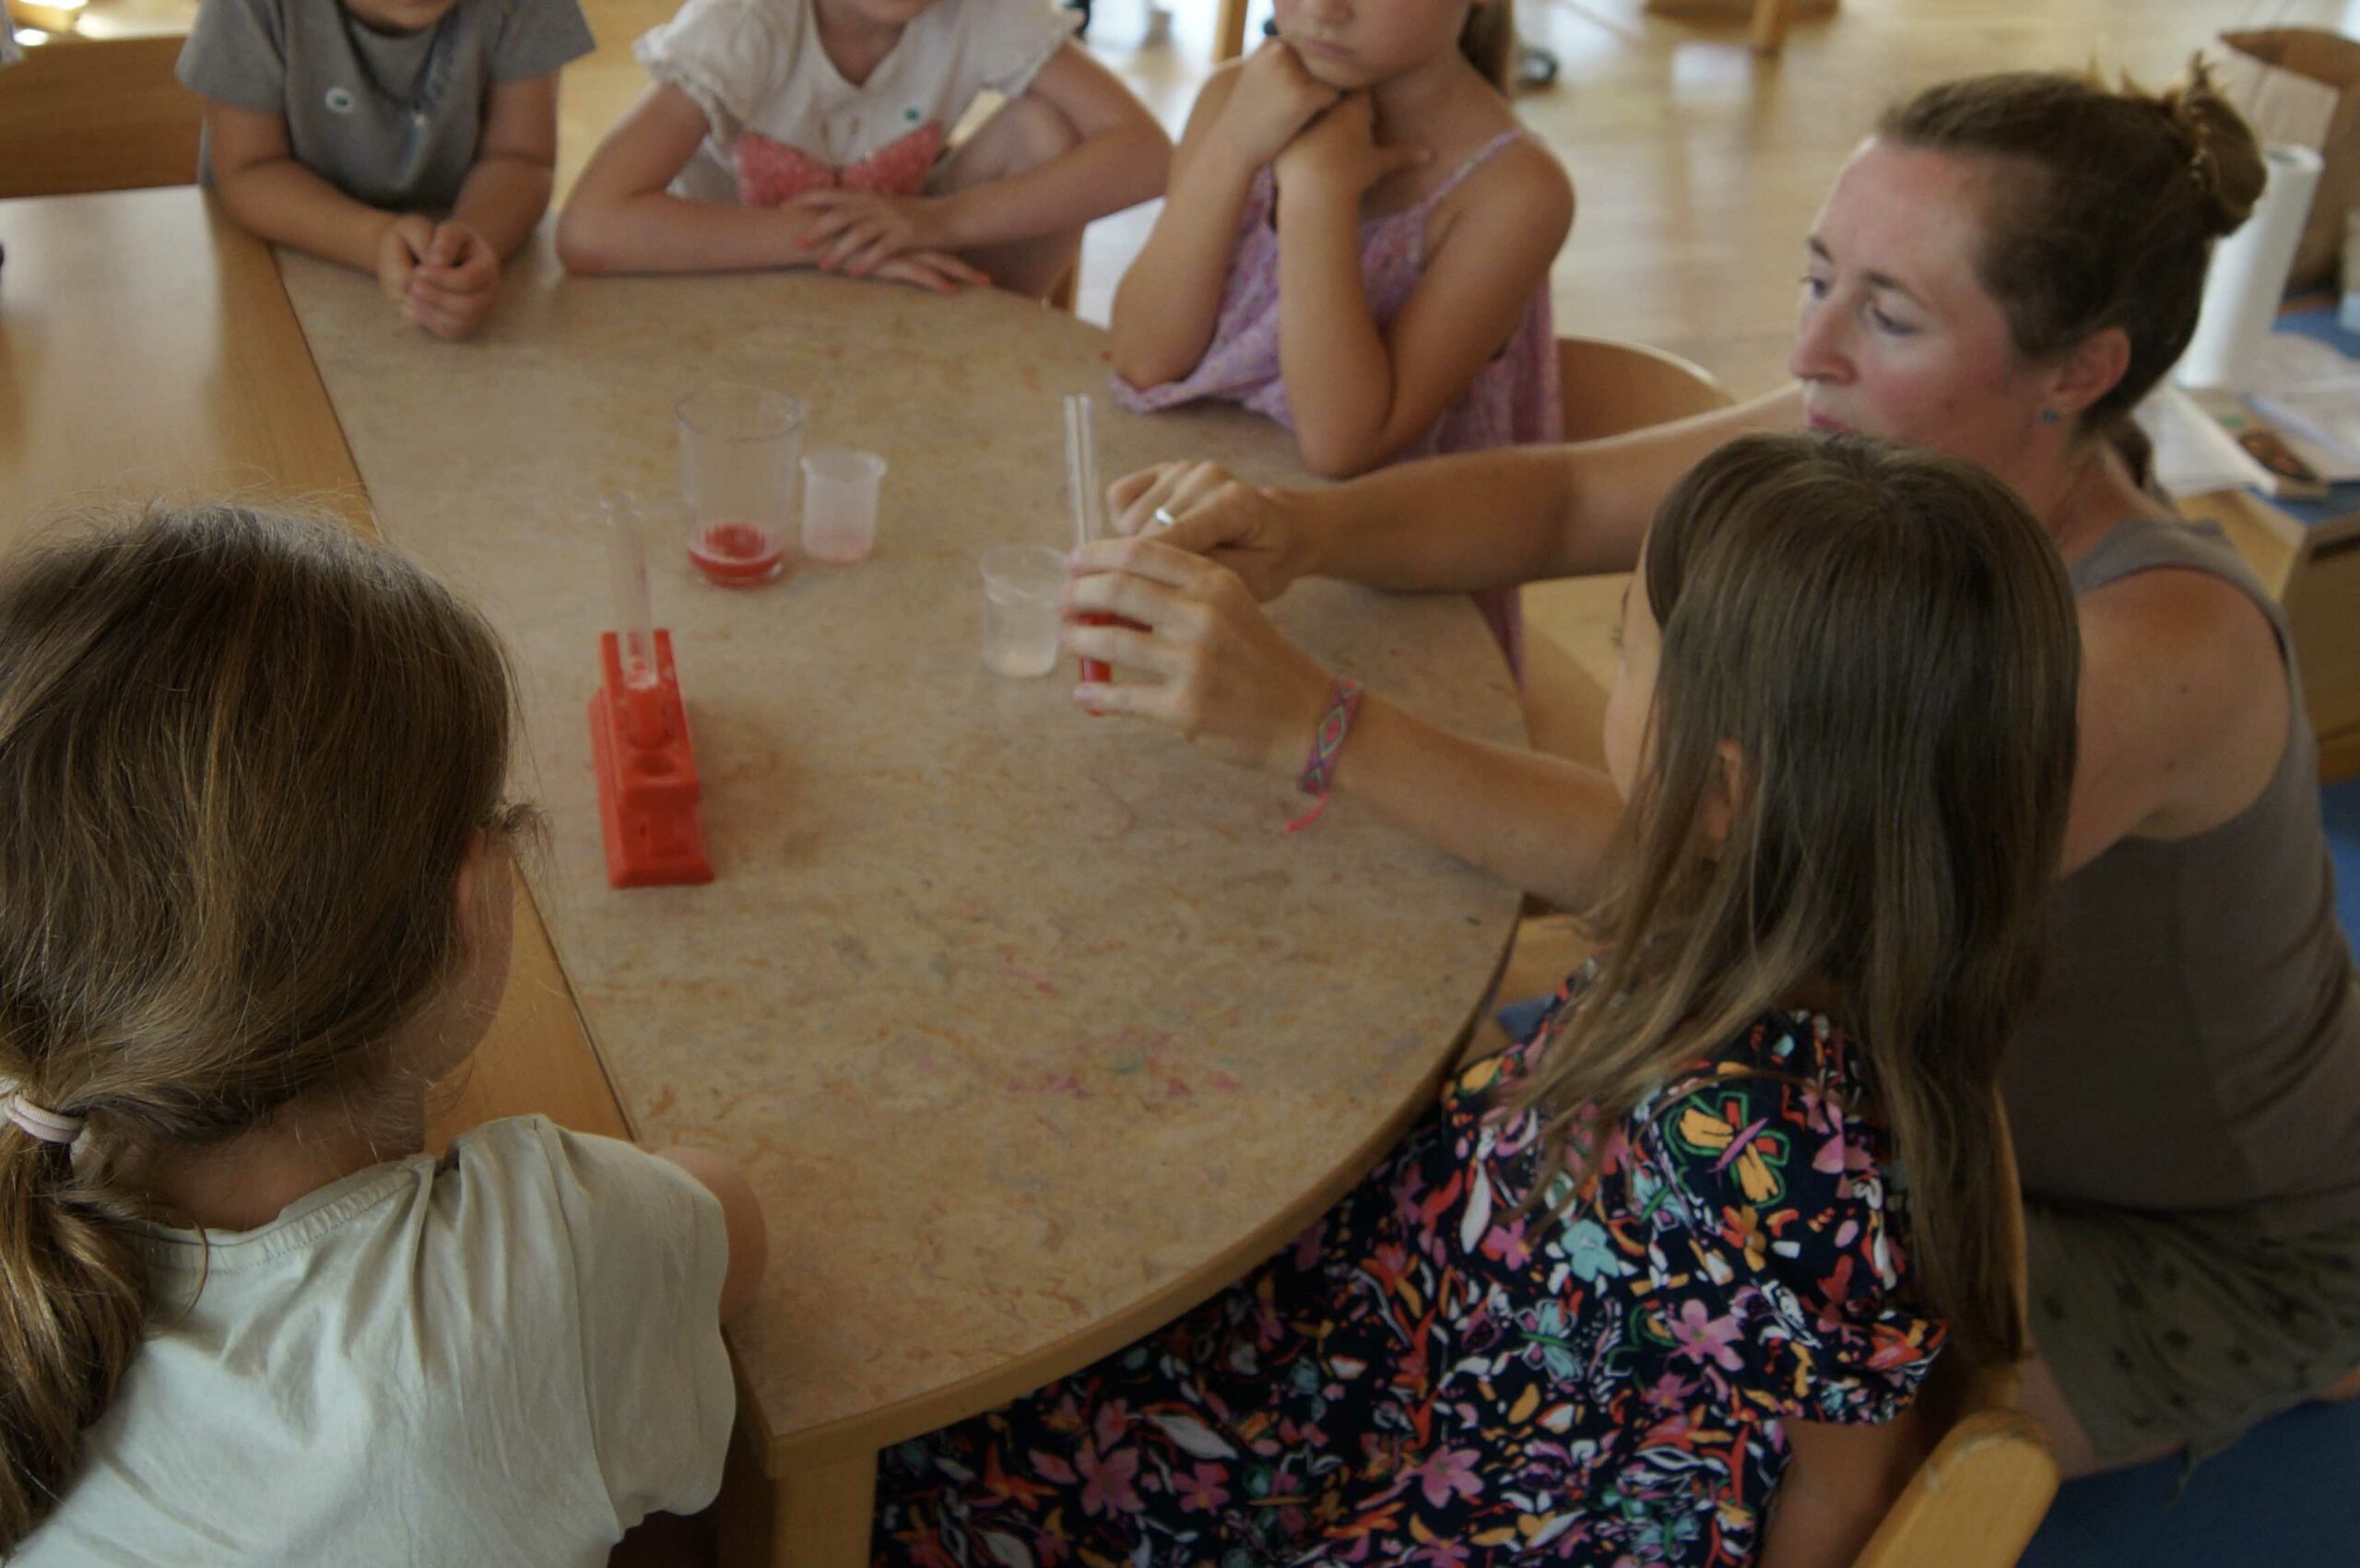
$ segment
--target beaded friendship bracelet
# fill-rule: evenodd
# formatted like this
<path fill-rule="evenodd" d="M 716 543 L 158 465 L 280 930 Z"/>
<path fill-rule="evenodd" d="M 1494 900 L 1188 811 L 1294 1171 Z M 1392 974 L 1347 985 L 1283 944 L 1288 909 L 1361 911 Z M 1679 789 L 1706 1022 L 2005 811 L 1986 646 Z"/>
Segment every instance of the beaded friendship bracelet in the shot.
<path fill-rule="evenodd" d="M 1328 707 L 1316 730 L 1310 752 L 1297 781 L 1298 791 L 1316 797 L 1312 808 L 1287 825 L 1286 831 L 1292 834 L 1313 824 L 1324 811 L 1331 796 L 1333 776 L 1339 755 L 1362 701 L 1362 685 L 1347 677 L 1337 677 Z"/>

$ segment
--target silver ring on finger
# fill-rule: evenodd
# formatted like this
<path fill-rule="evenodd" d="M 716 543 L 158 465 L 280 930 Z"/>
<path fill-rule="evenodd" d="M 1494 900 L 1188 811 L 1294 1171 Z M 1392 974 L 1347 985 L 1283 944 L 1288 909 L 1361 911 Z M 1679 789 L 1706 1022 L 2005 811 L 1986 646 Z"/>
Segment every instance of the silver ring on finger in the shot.
<path fill-rule="evenodd" d="M 1154 509 L 1151 517 L 1152 525 L 1158 528 L 1170 528 L 1176 525 L 1177 519 L 1167 507 L 1160 505 Z"/>

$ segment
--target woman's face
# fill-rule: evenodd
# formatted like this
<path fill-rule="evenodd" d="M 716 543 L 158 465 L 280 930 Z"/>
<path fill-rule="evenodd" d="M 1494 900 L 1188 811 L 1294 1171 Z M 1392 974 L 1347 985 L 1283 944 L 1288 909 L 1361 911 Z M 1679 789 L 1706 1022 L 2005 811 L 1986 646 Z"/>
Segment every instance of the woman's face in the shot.
<path fill-rule="evenodd" d="M 1843 429 L 1920 444 L 1975 462 L 2027 494 L 2027 468 L 2049 457 L 2068 426 L 2041 420 L 2054 377 L 2017 355 L 2004 312 L 1976 276 L 1985 210 L 1995 194 L 1996 170 L 1987 161 L 1870 140 L 1848 159 L 1813 227 L 1789 369 L 1805 385 L 1805 407 L 1814 428 Z"/>

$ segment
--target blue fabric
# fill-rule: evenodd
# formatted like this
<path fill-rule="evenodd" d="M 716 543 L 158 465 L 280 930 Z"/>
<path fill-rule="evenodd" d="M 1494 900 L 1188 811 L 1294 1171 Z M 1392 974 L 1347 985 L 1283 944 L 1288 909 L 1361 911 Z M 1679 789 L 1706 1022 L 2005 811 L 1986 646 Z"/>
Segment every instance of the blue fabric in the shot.
<path fill-rule="evenodd" d="M 2182 1484 L 2183 1464 L 2177 1457 L 2066 1483 L 2019 1568 L 2106 1568 L 2134 1563 L 2142 1568 L 2220 1568 L 2226 1564 L 2320 1564 L 2352 1562 L 2360 1527 L 2360 1401 L 2298 1407 L 2254 1429 L 2227 1450 L 2197 1467 Z"/>
<path fill-rule="evenodd" d="M 2326 787 L 2322 793 L 2325 830 L 2334 870 L 2338 920 L 2356 958 L 2360 958 L 2360 775 Z"/>
<path fill-rule="evenodd" d="M 1510 1040 L 1521 1043 L 1528 1040 L 1555 999 L 1554 994 L 1551 993 L 1502 1006 L 1495 1010 L 1494 1018 Z M 2339 872 L 2339 883 L 2343 879 Z"/>

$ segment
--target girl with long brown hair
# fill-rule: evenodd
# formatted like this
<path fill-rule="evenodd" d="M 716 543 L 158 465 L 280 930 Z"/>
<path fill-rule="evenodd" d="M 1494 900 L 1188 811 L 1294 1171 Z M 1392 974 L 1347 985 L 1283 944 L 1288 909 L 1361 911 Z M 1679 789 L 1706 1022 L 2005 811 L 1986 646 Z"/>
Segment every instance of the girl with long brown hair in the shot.
<path fill-rule="evenodd" d="M 1606 739 L 1615 784 L 1629 799 L 1593 920 L 1607 947 L 1530 1042 L 1466 1068 L 1412 1135 L 1294 1247 L 1172 1328 L 1022 1400 L 894 1451 L 879 1479 L 879 1560 L 929 1564 L 1086 1558 L 1204 1568 L 1233 1562 L 1407 1563 L 1449 1545 L 1453 1562 L 1850 1562 L 1920 1448 L 1908 1413 L 1919 1381 L 1945 1342 L 1981 1362 L 2021 1353 L 1996 1101 L 2000 1052 L 2034 984 L 2040 923 L 2072 776 L 2078 644 L 2068 582 L 2039 525 L 2006 487 L 1965 464 L 1850 439 L 1760 436 L 1729 445 L 1700 465 L 1665 502 L 1630 600 Z"/>
<path fill-rule="evenodd" d="M 0 572 L 0 1550 L 15 1568 L 97 1562 L 594 1564 L 647 1511 L 700 1508 L 714 1492 L 735 1401 L 717 1321 L 747 1298 L 763 1262 L 760 1221 L 743 1178 L 710 1156 L 656 1158 L 530 1116 L 465 1132 L 440 1160 L 423 1152 L 426 1086 L 460 1067 L 485 1033 L 507 978 L 513 849 L 531 817 L 504 795 L 513 706 L 502 650 L 485 621 L 417 566 L 333 526 L 216 505 L 148 516 L 22 555 Z"/>
<path fill-rule="evenodd" d="M 1599 442 L 1434 459 L 1323 490 L 1257 490 L 1210 464 L 1170 463 L 1116 484 L 1122 533 L 1144 530 L 1160 511 L 1177 525 L 1085 550 L 1069 608 L 1139 624 L 1069 627 L 1071 650 L 1150 677 L 1077 689 L 1078 704 L 1145 717 L 1286 778 L 1301 771 L 1334 678 L 1279 634 L 1257 604 L 1309 572 L 1398 590 L 1493 592 L 1525 581 L 1630 570 L 1661 498 L 1704 455 L 1746 429 L 1847 429 L 1974 461 L 2023 496 L 2068 564 L 2083 635 L 2082 747 L 2041 993 L 2026 1012 L 2004 1085 L 2024 1191 L 2032 1321 L 2022 1397 L 2071 1476 L 2177 1452 L 2201 1456 L 2300 1400 L 2360 1393 L 2360 973 L 2336 925 L 2313 735 L 2287 614 L 2217 530 L 2183 525 L 2144 487 L 2126 419 L 2189 342 L 2214 242 L 2242 226 L 2265 180 L 2256 136 L 2199 67 L 2158 93 L 2069 73 L 2012 72 L 1939 83 L 1897 102 L 1842 168 L 1802 246 L 1792 386 L 1738 407 Z M 1587 899 L 1621 802 L 1594 768 L 1456 737 L 1369 693 L 1331 770 L 1336 793 L 1561 906 Z"/>

